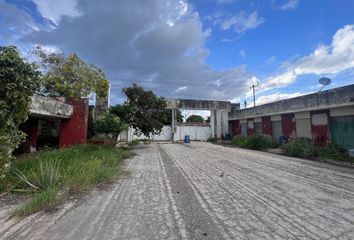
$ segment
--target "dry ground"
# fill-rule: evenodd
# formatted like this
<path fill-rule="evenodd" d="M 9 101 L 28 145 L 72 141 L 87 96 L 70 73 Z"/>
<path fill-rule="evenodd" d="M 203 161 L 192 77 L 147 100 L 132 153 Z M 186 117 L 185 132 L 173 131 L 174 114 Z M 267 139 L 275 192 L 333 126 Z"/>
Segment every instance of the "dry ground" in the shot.
<path fill-rule="evenodd" d="M 51 214 L 39 213 L 21 221 L 4 217 L 5 210 L 0 211 L 0 238 L 9 239 L 164 239 L 354 239 L 354 170 L 322 163 L 286 157 L 248 150 L 227 148 L 207 143 L 193 142 L 189 145 L 175 144 L 160 144 L 140 145 L 136 148 L 137 156 L 127 161 L 127 169 L 132 172 L 128 178 L 120 180 L 109 189 L 97 191 L 83 201 L 67 203 L 59 212 Z"/>

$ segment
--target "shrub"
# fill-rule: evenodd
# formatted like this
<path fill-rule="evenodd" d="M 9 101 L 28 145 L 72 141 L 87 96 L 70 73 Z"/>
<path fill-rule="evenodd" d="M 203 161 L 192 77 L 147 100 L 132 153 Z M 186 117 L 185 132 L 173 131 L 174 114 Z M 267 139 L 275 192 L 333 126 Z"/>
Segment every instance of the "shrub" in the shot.
<path fill-rule="evenodd" d="M 314 143 L 311 139 L 307 138 L 297 138 L 282 146 L 282 147 L 286 155 L 292 156 L 294 157 L 309 158 L 313 159 L 318 156 L 318 149 L 314 144 Z"/>
<path fill-rule="evenodd" d="M 213 137 L 210 137 L 207 141 L 212 143 L 216 143 L 217 142 L 217 138 Z"/>
<path fill-rule="evenodd" d="M 39 166 L 36 168 L 32 168 L 31 173 L 32 171 L 32 174 L 33 184 L 44 190 L 51 188 L 54 188 L 58 186 L 60 178 L 60 175 L 59 160 L 55 159 L 50 159 L 46 161 L 40 160 L 39 161 Z"/>
<path fill-rule="evenodd" d="M 277 148 L 279 145 L 276 141 L 271 138 L 264 135 L 254 135 L 247 137 L 241 136 L 237 136 L 233 139 L 232 143 L 236 146 L 249 149 L 258 150 L 262 150 L 272 148 Z"/>
<path fill-rule="evenodd" d="M 241 147 L 243 146 L 246 140 L 246 137 L 245 137 L 241 135 L 237 135 L 239 136 L 235 136 L 232 141 L 232 144 L 236 146 Z"/>

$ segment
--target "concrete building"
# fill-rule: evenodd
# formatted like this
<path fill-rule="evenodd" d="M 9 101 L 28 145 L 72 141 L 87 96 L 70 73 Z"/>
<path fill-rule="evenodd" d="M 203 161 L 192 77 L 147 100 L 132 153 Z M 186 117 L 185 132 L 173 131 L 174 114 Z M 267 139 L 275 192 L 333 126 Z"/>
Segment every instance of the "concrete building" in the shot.
<path fill-rule="evenodd" d="M 177 129 L 176 111 L 179 109 L 198 110 L 210 110 L 210 121 L 211 133 L 210 137 L 221 138 L 225 135 L 224 134 L 229 132 L 228 116 L 232 109 L 239 109 L 239 105 L 236 104 L 232 105 L 231 102 L 225 101 L 217 101 L 201 100 L 179 99 L 167 99 L 167 108 L 172 110 L 172 139 L 174 139 L 174 134 L 176 133 Z"/>
<path fill-rule="evenodd" d="M 230 112 L 229 117 L 229 124 L 233 136 L 240 135 L 248 136 L 254 134 L 265 134 L 277 139 L 281 136 L 285 136 L 290 138 L 305 137 L 313 139 L 317 145 L 324 145 L 330 142 L 333 142 L 347 148 L 354 148 L 354 85 L 347 86 L 338 88 L 284 100 L 270 103 L 250 108 Z"/>
<path fill-rule="evenodd" d="M 19 128 L 27 134 L 26 141 L 19 147 L 18 152 L 31 152 L 45 145 L 61 148 L 79 144 L 83 144 L 87 142 L 88 110 L 88 99 L 68 99 L 62 98 L 54 99 L 35 94 L 32 98 L 29 119 L 23 124 Z"/>

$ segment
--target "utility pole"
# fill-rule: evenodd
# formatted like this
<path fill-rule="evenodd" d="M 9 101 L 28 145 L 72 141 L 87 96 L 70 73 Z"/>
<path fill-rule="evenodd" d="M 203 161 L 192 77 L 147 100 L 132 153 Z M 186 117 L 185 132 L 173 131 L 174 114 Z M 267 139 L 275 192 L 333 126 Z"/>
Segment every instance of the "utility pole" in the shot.
<path fill-rule="evenodd" d="M 259 85 L 259 82 L 257 82 L 253 84 L 250 86 L 250 90 L 251 88 L 253 90 L 253 94 L 254 106 L 255 108 L 256 104 L 255 92 L 255 88 Z"/>

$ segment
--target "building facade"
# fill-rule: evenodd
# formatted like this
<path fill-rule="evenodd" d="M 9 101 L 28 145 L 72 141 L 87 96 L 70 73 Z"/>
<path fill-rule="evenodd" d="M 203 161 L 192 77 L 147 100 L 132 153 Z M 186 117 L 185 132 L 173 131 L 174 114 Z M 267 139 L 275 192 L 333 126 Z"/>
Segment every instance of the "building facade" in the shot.
<path fill-rule="evenodd" d="M 88 111 L 88 99 L 69 99 L 61 98 L 55 99 L 46 97 L 39 95 L 33 95 L 30 108 L 30 114 L 28 120 L 20 126 L 20 129 L 25 132 L 27 136 L 25 142 L 19 147 L 18 152 L 32 152 L 42 147 L 47 146 L 57 148 L 69 147 L 74 145 L 87 143 Z"/>
<path fill-rule="evenodd" d="M 270 136 L 278 140 L 281 137 L 293 138 L 304 137 L 313 139 L 316 144 L 323 146 L 328 143 L 333 142 L 345 148 L 354 148 L 354 84 L 347 86 L 338 88 L 284 100 L 279 101 L 245 109 L 232 111 L 229 115 L 229 125 L 233 136 L 241 135 L 248 136 L 255 134 L 262 134 Z"/>

